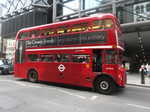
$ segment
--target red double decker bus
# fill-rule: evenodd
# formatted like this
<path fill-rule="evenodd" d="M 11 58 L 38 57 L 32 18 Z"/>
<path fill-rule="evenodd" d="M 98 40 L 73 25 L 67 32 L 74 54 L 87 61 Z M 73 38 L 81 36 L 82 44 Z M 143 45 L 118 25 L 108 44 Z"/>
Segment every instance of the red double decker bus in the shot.
<path fill-rule="evenodd" d="M 105 94 L 109 94 L 116 90 L 117 87 L 124 87 L 126 79 L 125 70 L 122 66 L 122 60 L 124 48 L 122 43 L 120 26 L 116 17 L 109 13 L 107 14 L 100 14 L 93 16 L 89 17 L 85 17 L 71 20 L 60 22 L 44 25 L 27 28 L 21 30 L 17 33 L 16 40 L 15 63 L 14 67 L 15 77 L 23 78 L 27 79 L 32 82 L 42 81 L 46 81 L 60 83 L 69 84 L 78 86 L 82 86 L 94 88 L 97 92 Z"/>

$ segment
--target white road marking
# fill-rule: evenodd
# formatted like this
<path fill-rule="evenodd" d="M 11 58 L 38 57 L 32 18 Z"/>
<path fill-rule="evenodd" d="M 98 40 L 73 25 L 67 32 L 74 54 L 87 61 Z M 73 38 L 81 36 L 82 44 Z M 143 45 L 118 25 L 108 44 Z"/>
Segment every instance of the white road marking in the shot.
<path fill-rule="evenodd" d="M 93 96 L 89 99 L 91 100 L 95 100 L 98 96 Z"/>
<path fill-rule="evenodd" d="M 141 105 L 131 104 L 127 104 L 128 106 L 137 107 L 138 108 L 150 110 L 150 107 L 145 106 Z"/>
<path fill-rule="evenodd" d="M 76 96 L 76 97 L 86 100 L 84 99 L 88 99 L 85 97 L 80 95 L 74 94 L 70 92 L 63 90 L 59 90 L 59 91 L 72 96 Z"/>
<path fill-rule="evenodd" d="M 22 82 L 15 81 L 11 80 L 2 80 L 0 81 L 7 82 L 14 83 L 21 86 L 26 87 L 41 88 L 40 86 L 35 85 L 31 85 L 31 83 L 29 84 L 26 83 L 26 84 Z"/>
<path fill-rule="evenodd" d="M 19 85 L 24 86 L 26 87 L 27 85 L 23 83 L 15 81 L 11 81 L 11 82 Z"/>

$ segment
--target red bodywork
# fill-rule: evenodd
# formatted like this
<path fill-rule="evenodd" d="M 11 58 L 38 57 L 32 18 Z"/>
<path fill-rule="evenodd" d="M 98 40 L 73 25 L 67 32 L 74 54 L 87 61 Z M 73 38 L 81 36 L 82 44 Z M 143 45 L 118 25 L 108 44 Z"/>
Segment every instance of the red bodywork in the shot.
<path fill-rule="evenodd" d="M 124 50 L 120 43 L 118 41 L 118 34 L 115 34 L 121 32 L 119 27 L 115 24 L 117 24 L 117 19 L 111 14 L 103 14 L 97 17 L 88 17 L 77 19 L 61 22 L 50 24 L 34 27 L 23 29 L 19 31 L 16 37 L 17 45 L 20 41 L 26 41 L 31 39 L 33 40 L 38 38 L 39 39 L 48 38 L 45 36 L 38 36 L 33 38 L 29 37 L 27 37 L 24 39 L 19 39 L 19 34 L 23 32 L 29 32 L 35 30 L 39 30 L 39 31 L 47 28 L 51 28 L 55 29 L 56 28 L 64 25 L 68 25 L 68 27 L 70 27 L 74 24 L 78 24 L 83 22 L 87 22 L 90 28 L 91 24 L 92 26 L 92 21 L 97 20 L 112 19 L 114 23 L 114 24 L 113 28 L 109 29 L 105 29 L 95 30 L 90 29 L 88 31 L 80 32 L 71 32 L 67 34 L 53 34 L 53 36 L 82 34 L 89 32 L 103 32 L 101 31 L 107 32 L 107 41 L 106 43 L 96 44 L 84 44 L 76 45 L 54 46 L 35 46 L 31 48 L 25 48 L 24 51 L 23 62 L 19 63 L 15 61 L 14 71 L 15 77 L 24 78 L 26 79 L 29 70 L 32 69 L 36 70 L 38 73 L 38 80 L 53 82 L 69 84 L 76 85 L 80 86 L 93 87 L 93 82 L 96 77 L 103 74 L 108 75 L 113 78 L 114 82 L 118 85 L 124 88 L 126 80 L 125 69 L 120 65 L 122 64 L 107 64 L 105 61 L 105 53 L 102 53 L 102 71 L 100 72 L 94 72 L 93 69 L 93 49 L 99 49 L 103 51 L 112 50 L 122 51 Z M 39 54 L 37 55 L 46 54 L 68 54 L 72 55 L 81 54 L 88 54 L 90 57 L 90 61 L 87 63 L 62 62 L 43 62 L 39 61 L 33 62 L 29 61 L 28 56 L 30 54 Z M 62 71 L 59 69 L 60 65 L 63 65 L 62 69 L 64 69 Z M 17 46 L 16 44 L 16 52 L 17 50 L 18 44 Z M 16 54 L 15 59 L 17 55 L 18 54 Z"/>

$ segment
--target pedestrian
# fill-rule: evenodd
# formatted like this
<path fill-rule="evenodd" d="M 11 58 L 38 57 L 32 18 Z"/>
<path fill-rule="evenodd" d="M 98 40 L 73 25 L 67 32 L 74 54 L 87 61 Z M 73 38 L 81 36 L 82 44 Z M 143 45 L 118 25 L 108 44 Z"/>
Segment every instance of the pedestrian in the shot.
<path fill-rule="evenodd" d="M 149 76 L 150 78 L 150 64 L 147 64 L 146 66 L 147 72 L 147 76 Z"/>
<path fill-rule="evenodd" d="M 142 72 L 143 69 L 144 75 L 148 74 L 147 73 L 147 66 L 146 68 L 145 64 L 142 64 L 139 70 L 139 72 Z"/>

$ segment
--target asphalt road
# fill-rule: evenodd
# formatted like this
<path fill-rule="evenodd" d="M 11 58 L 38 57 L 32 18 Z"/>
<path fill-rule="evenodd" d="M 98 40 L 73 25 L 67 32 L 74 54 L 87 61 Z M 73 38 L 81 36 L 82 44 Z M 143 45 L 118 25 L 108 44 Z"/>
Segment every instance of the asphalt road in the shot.
<path fill-rule="evenodd" d="M 113 95 L 104 95 L 93 92 L 91 89 L 85 88 L 71 87 L 52 84 L 46 83 L 36 83 L 38 84 L 31 83 L 27 81 L 22 80 L 14 79 L 12 75 L 0 75 L 0 112 L 150 112 L 150 88 L 139 87 L 129 86 Z"/>

